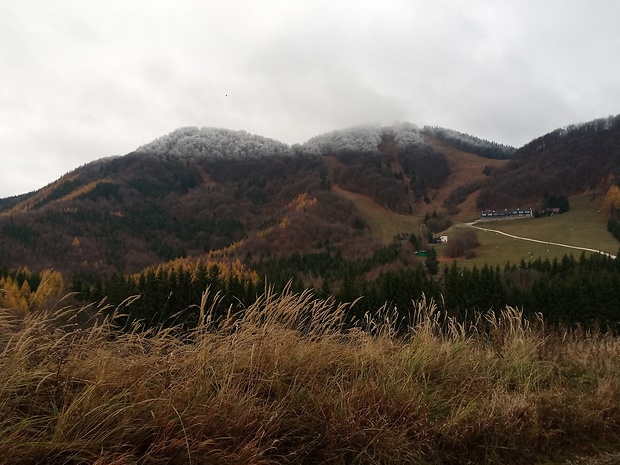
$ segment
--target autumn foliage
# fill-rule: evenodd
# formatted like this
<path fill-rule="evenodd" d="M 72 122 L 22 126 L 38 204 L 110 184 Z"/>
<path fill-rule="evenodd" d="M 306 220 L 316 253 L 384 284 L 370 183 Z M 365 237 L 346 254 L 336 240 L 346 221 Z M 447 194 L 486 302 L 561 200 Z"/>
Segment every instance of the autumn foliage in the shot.
<path fill-rule="evenodd" d="M 55 271 L 45 270 L 39 274 L 32 274 L 26 269 L 21 269 L 14 273 L 5 273 L 5 276 L 0 276 L 0 308 L 9 309 L 15 313 L 24 316 L 33 311 L 38 311 L 46 308 L 50 301 L 58 300 L 65 292 L 64 280 L 61 274 Z"/>
<path fill-rule="evenodd" d="M 620 188 L 617 184 L 613 184 L 608 190 L 606 196 L 606 200 L 607 212 L 610 218 L 618 218 L 620 215 Z"/>

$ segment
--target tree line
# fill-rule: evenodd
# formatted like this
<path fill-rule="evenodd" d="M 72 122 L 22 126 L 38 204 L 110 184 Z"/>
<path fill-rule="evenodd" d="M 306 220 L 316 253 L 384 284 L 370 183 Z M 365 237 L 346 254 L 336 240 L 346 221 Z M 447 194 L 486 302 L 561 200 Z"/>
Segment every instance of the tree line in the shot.
<path fill-rule="evenodd" d="M 449 129 L 438 127 L 425 126 L 421 132 L 434 137 L 451 146 L 464 151 L 476 154 L 483 157 L 491 159 L 510 159 L 513 155 L 516 149 L 510 146 L 478 138 L 474 136 Z"/>
<path fill-rule="evenodd" d="M 219 310 L 222 316 L 231 311 L 240 312 L 268 287 L 281 292 L 286 286 L 297 292 L 312 287 L 317 296 L 333 299 L 337 302 L 356 302 L 348 315 L 351 323 L 386 308 L 398 315 L 404 325 L 410 320 L 412 303 L 423 295 L 434 300 L 441 309 L 462 319 L 472 318 L 478 312 L 501 309 L 507 305 L 522 308 L 525 315 L 542 314 L 549 323 L 615 329 L 620 321 L 620 260 L 597 254 L 578 256 L 566 255 L 560 259 L 527 261 L 501 266 L 464 267 L 454 262 L 440 266 L 435 261 L 432 271 L 430 259 L 408 268 L 391 267 L 375 276 L 369 271 L 388 264 L 396 264 L 403 259 L 401 247 L 394 243 L 365 260 L 345 260 L 339 252 L 327 246 L 323 252 L 259 259 L 251 272 L 249 264 L 238 262 L 235 266 L 199 261 L 192 265 L 160 266 L 135 275 L 114 274 L 92 285 L 77 275 L 71 280 L 71 288 L 84 302 L 105 298 L 115 307 L 132 295 L 142 295 L 140 299 L 125 309 L 131 319 L 141 319 L 148 325 L 183 323 L 189 325 L 195 323 L 202 293 L 209 286 L 211 297 L 220 292 Z"/>

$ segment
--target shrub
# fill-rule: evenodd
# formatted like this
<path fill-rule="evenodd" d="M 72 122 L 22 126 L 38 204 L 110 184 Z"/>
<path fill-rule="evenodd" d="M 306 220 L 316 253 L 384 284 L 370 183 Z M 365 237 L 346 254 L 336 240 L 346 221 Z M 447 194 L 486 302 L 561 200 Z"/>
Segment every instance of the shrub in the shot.
<path fill-rule="evenodd" d="M 432 215 L 427 213 L 425 217 L 424 225 L 425 224 L 429 233 L 437 233 L 445 230 L 452 226 L 452 219 L 448 213 L 444 212 L 439 212 L 433 211 Z"/>
<path fill-rule="evenodd" d="M 464 253 L 464 258 L 467 259 L 471 259 L 476 257 L 477 255 L 476 251 L 473 249 L 467 249 Z"/>
<path fill-rule="evenodd" d="M 450 258 L 455 258 L 460 257 L 468 253 L 470 256 L 465 258 L 471 258 L 475 257 L 475 252 L 473 249 L 479 245 L 477 231 L 473 229 L 466 229 L 468 230 L 463 230 L 451 236 L 449 241 L 445 249 L 445 255 Z"/>

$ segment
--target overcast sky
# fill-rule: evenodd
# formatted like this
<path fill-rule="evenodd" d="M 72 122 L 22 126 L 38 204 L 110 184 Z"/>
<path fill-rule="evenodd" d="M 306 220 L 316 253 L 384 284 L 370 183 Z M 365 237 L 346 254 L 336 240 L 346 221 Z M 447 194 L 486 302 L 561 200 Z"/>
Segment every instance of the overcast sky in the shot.
<path fill-rule="evenodd" d="M 0 198 L 40 188 L 82 164 L 105 156 L 125 154 L 181 126 L 239 128 L 288 143 L 301 143 L 318 134 L 364 123 L 390 124 L 395 121 L 446 127 L 517 147 L 558 127 L 620 113 L 620 1 L 602 0 L 173 0 L 0 0 Z"/>

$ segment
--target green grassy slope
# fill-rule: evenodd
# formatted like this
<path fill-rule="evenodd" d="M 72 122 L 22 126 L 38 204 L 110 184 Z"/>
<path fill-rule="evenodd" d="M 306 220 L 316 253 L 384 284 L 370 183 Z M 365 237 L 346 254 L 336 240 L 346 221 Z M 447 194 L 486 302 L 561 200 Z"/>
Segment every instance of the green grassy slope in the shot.
<path fill-rule="evenodd" d="M 333 190 L 340 195 L 353 203 L 361 216 L 369 227 L 374 235 L 384 244 L 391 243 L 394 237 L 401 233 L 419 233 L 422 219 L 421 217 L 408 215 L 403 215 L 387 210 L 385 207 L 381 206 L 368 196 L 351 192 L 334 185 Z"/>
<path fill-rule="evenodd" d="M 603 208 L 603 198 L 592 199 L 588 193 L 570 197 L 571 210 L 567 213 L 546 218 L 531 218 L 478 223 L 478 226 L 508 233 L 514 235 L 554 243 L 558 243 L 599 250 L 615 255 L 620 245 L 606 229 L 607 220 Z M 471 263 L 482 264 L 503 265 L 507 262 L 518 263 L 522 258 L 531 259 L 559 258 L 566 254 L 580 255 L 581 251 L 547 244 L 535 243 L 512 238 L 491 232 L 478 231 L 478 236 L 481 246 L 477 248 L 477 257 L 470 260 L 462 260 L 464 264 Z M 458 225 L 448 231 L 448 235 L 455 234 L 462 225 Z"/>
<path fill-rule="evenodd" d="M 591 199 L 590 194 L 582 194 L 570 198 L 571 209 L 567 213 L 546 218 L 533 218 L 479 223 L 478 226 L 511 234 L 552 243 L 557 243 L 599 250 L 615 255 L 620 245 L 607 230 L 602 198 Z M 478 230 L 478 237 L 481 245 L 476 249 L 477 257 L 468 260 L 458 259 L 465 265 L 504 265 L 508 262 L 519 263 L 522 258 L 528 260 L 561 258 L 564 254 L 580 256 L 582 251 L 549 244 L 536 243 L 508 237 L 499 234 Z M 419 233 L 423 217 L 400 215 L 389 211 L 366 196 L 350 192 L 335 186 L 334 191 L 353 202 L 375 236 L 387 244 L 399 233 Z M 460 229 L 468 226 L 461 224 L 457 224 L 446 232 L 450 236 L 458 233 Z M 440 245 L 436 248 L 441 258 L 446 246 Z M 442 257 L 441 261 L 453 261 Z"/>

